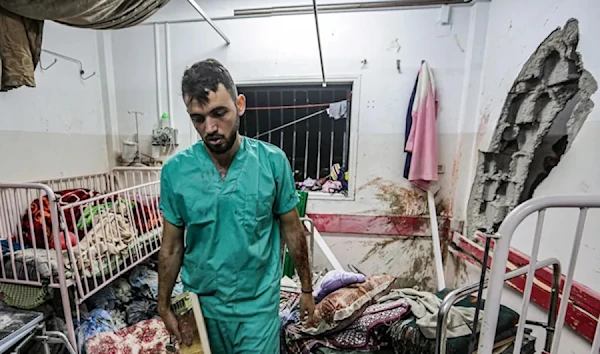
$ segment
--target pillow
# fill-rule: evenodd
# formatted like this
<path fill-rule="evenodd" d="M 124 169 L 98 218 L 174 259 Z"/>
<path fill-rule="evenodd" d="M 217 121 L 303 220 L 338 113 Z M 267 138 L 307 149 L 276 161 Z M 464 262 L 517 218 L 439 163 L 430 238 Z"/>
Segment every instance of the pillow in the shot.
<path fill-rule="evenodd" d="M 341 331 L 353 322 L 366 308 L 388 292 L 394 283 L 395 277 L 388 275 L 376 275 L 368 277 L 363 283 L 356 283 L 337 290 L 325 297 L 315 308 L 315 327 L 303 328 L 302 333 L 309 335 L 316 335 Z"/>
<path fill-rule="evenodd" d="M 348 272 L 341 270 L 332 270 L 327 273 L 322 280 L 318 288 L 314 293 L 316 303 L 320 302 L 323 298 L 336 290 L 349 285 L 356 283 L 361 283 L 366 280 L 366 276 L 362 274 Z"/>

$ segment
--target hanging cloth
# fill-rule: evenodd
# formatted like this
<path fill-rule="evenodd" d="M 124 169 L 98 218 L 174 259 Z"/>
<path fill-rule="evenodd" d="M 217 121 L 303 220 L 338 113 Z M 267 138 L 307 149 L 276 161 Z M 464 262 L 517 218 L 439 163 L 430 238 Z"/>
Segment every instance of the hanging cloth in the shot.
<path fill-rule="evenodd" d="M 409 181 L 414 185 L 424 190 L 429 190 L 430 184 L 438 179 L 437 166 L 438 162 L 437 149 L 437 129 L 436 125 L 438 109 L 438 101 L 437 92 L 432 72 L 427 62 L 423 61 L 419 71 L 411 114 L 412 120 L 410 131 L 405 147 L 405 151 L 412 154 L 410 161 L 408 177 Z"/>
<path fill-rule="evenodd" d="M 410 178 L 409 177 L 409 173 L 411 164 L 412 153 L 406 149 L 411 129 L 412 125 L 412 114 L 416 91 L 418 83 L 418 74 L 417 74 L 409 102 L 406 116 L 405 135 L 405 140 L 404 149 L 406 157 L 403 177 L 406 179 Z"/>

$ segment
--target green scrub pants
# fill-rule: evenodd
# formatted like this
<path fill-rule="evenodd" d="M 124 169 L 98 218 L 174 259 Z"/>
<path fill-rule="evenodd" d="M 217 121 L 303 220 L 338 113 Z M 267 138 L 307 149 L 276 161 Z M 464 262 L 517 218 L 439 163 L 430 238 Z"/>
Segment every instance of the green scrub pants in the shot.
<path fill-rule="evenodd" d="M 280 353 L 280 321 L 278 317 L 274 317 L 273 319 L 265 321 L 253 321 L 245 322 L 225 321 L 206 318 L 205 320 L 211 348 L 212 354 L 276 354 Z"/>

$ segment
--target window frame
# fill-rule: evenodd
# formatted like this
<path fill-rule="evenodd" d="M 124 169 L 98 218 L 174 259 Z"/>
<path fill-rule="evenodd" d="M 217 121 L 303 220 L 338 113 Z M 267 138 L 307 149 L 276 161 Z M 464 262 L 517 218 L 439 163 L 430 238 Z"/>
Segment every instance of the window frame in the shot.
<path fill-rule="evenodd" d="M 356 187 L 357 167 L 358 131 L 359 123 L 361 75 L 336 75 L 327 77 L 327 82 L 333 83 L 352 84 L 351 108 L 349 125 L 350 137 L 348 144 L 348 168 L 349 172 L 348 191 L 347 197 L 340 193 L 330 194 L 317 191 L 309 191 L 309 199 L 316 200 L 355 201 Z M 301 84 L 308 84 L 321 85 L 323 80 L 318 76 L 279 76 L 254 79 L 240 80 L 236 81 L 236 86 L 240 87 L 247 86 L 271 86 Z"/>

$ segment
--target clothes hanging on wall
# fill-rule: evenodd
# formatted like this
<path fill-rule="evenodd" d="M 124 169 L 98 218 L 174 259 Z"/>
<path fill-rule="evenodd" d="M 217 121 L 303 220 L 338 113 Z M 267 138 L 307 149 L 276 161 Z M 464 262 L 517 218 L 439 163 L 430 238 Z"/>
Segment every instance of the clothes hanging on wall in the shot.
<path fill-rule="evenodd" d="M 0 7 L 0 91 L 7 91 L 22 86 L 35 87 L 34 71 L 40 59 L 43 27 L 43 21 L 32 20 L 12 13 L 5 10 Z"/>
<path fill-rule="evenodd" d="M 412 153 L 408 176 L 409 181 L 418 187 L 424 190 L 429 190 L 430 183 L 438 180 L 437 164 L 438 166 L 437 147 L 437 127 L 436 127 L 438 108 L 438 100 L 437 91 L 434 80 L 433 74 L 427 62 L 423 60 L 419 72 L 415 95 L 411 113 L 412 121 L 409 135 L 406 142 L 405 151 Z"/>
<path fill-rule="evenodd" d="M 411 166 L 412 153 L 406 149 L 412 125 L 412 113 L 418 81 L 418 76 L 417 74 L 409 102 L 408 108 L 406 116 L 405 131 L 405 142 L 404 146 L 406 158 L 405 162 L 404 173 L 404 178 L 408 179 L 409 177 L 410 166 Z"/>

